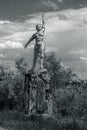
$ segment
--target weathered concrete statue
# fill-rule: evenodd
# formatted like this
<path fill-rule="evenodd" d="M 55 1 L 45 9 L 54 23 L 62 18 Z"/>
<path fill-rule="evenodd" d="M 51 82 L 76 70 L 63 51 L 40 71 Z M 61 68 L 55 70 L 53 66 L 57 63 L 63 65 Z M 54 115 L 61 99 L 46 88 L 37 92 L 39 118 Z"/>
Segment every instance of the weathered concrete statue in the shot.
<path fill-rule="evenodd" d="M 26 44 L 25 44 L 24 48 L 26 48 L 29 44 L 31 41 L 35 40 L 36 44 L 35 42 L 34 51 L 34 56 L 32 70 L 32 72 L 35 68 L 37 60 L 37 59 L 40 55 L 40 69 L 43 69 L 43 61 L 45 50 L 44 43 L 43 42 L 44 38 L 45 26 L 45 22 L 43 17 L 43 13 L 42 16 L 42 24 L 37 24 L 36 27 L 37 32 L 34 34 L 32 36 Z"/>
<path fill-rule="evenodd" d="M 50 77 L 46 69 L 44 69 L 43 64 L 44 55 L 45 51 L 44 43 L 43 42 L 44 38 L 45 26 L 45 22 L 42 14 L 42 24 L 37 24 L 36 27 L 36 31 L 37 29 L 36 33 L 32 35 L 32 36 L 29 40 L 25 45 L 24 48 L 26 48 L 29 44 L 31 41 L 35 40 L 34 53 L 34 57 L 33 62 L 32 71 L 27 71 L 29 72 L 25 74 L 24 93 L 24 104 L 25 112 L 27 112 L 29 114 L 44 114 L 46 113 L 51 115 L 52 113 L 52 96 L 50 86 Z M 34 70 L 36 66 L 37 59 L 40 55 L 40 70 L 38 71 L 34 71 Z"/>

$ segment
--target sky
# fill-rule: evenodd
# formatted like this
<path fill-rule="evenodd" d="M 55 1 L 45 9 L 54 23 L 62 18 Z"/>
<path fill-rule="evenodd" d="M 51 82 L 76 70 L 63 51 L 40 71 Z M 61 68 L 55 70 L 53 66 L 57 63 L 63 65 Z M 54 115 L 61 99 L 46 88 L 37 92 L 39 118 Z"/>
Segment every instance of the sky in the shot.
<path fill-rule="evenodd" d="M 33 52 L 34 42 L 33 42 L 29 45 L 28 49 L 24 50 L 23 47 L 24 45 L 36 30 L 35 31 L 35 27 L 37 23 L 41 23 L 41 15 L 43 11 L 46 23 L 46 29 L 44 42 L 46 47 L 46 52 L 55 52 L 57 56 L 58 59 L 61 59 L 61 61 L 65 68 L 66 68 L 70 67 L 74 72 L 78 74 L 79 78 L 86 79 L 87 79 L 87 6 L 86 8 L 87 1 L 85 0 L 74 0 L 76 1 L 70 0 L 14 0 L 0 0 L 0 60 L 5 59 L 10 59 L 10 60 L 24 56 L 25 58 L 28 57 L 30 62 L 32 62 L 33 58 Z"/>
<path fill-rule="evenodd" d="M 69 8 L 67 9 L 71 8 L 76 9 L 82 7 L 86 7 L 87 5 L 87 0 L 0 0 L 0 17 L 6 19 L 4 18 L 8 18 L 12 19 L 17 18 L 17 16 L 29 14 L 35 12 L 39 12 L 43 11 L 43 12 L 59 10 L 63 10 Z"/>

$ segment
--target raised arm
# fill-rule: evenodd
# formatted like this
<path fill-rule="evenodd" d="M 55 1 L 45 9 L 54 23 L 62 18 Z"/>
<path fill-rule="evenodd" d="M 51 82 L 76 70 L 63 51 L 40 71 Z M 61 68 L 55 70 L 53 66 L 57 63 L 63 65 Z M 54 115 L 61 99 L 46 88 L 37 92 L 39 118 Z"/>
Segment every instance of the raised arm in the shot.
<path fill-rule="evenodd" d="M 44 14 L 42 14 L 42 28 L 45 32 L 45 23 L 44 18 Z"/>
<path fill-rule="evenodd" d="M 29 40 L 25 45 L 24 48 L 26 48 L 30 43 L 30 42 L 34 40 L 34 35 L 32 35 L 32 36 Z"/>

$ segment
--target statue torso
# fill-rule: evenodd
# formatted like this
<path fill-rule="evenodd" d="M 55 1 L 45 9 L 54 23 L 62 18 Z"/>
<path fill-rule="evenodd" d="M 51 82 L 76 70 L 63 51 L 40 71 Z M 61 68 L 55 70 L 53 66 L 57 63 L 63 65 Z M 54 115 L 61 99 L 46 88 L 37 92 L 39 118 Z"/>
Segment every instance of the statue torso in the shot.
<path fill-rule="evenodd" d="M 41 44 L 42 43 L 44 38 L 44 34 L 43 30 L 41 30 L 35 33 L 35 38 L 36 44 Z"/>

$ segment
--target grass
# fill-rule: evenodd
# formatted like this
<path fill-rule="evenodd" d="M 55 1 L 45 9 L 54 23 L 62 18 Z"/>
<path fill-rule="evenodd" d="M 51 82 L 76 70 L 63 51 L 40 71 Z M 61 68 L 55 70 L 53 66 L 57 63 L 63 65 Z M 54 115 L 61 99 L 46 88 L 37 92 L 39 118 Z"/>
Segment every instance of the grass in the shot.
<path fill-rule="evenodd" d="M 46 118 L 45 120 L 43 117 L 36 117 L 34 116 L 30 117 L 26 115 L 23 113 L 15 111 L 16 112 L 8 111 L 2 111 L 4 112 L 0 112 L 0 126 L 5 127 L 3 128 L 8 128 L 8 130 L 51 130 L 51 128 L 49 127 L 49 123 Z M 50 120 L 51 122 L 51 127 L 53 127 L 52 124 L 54 125 L 52 120 Z"/>
<path fill-rule="evenodd" d="M 12 111 L 2 111 L 4 112 L 0 112 L 0 126 L 1 126 L 8 129 L 9 130 L 87 130 L 87 126 L 86 121 L 85 123 L 83 119 L 75 118 L 75 119 L 72 117 L 62 117 L 58 119 L 48 118 L 44 118 L 40 116 L 36 117 L 34 116 L 30 117 L 26 115 L 23 113 L 15 111 L 14 112 Z"/>

